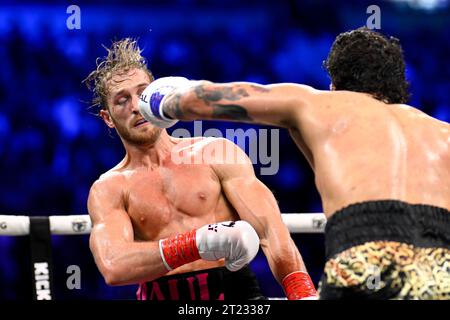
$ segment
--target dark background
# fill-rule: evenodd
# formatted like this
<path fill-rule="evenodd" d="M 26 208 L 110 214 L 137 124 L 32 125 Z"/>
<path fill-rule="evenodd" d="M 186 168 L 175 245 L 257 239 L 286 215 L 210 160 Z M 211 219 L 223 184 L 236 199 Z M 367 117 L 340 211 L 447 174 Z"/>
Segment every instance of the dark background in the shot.
<path fill-rule="evenodd" d="M 443 0 L 401 1 L 239 1 L 235 0 L 221 1 L 128 1 L 69 2 L 39 1 L 2 1 L 0 11 L 0 214 L 47 215 L 87 214 L 86 201 L 90 186 L 98 177 L 122 159 L 124 152 L 120 141 L 88 108 L 91 95 L 81 82 L 95 66 L 95 58 L 106 54 L 101 44 L 109 46 L 112 40 L 136 36 L 155 77 L 179 75 L 194 79 L 206 79 L 218 82 L 237 81 L 253 81 L 261 83 L 291 82 L 304 83 L 323 90 L 328 89 L 329 79 L 321 66 L 335 37 L 340 33 L 366 24 L 368 6 L 374 4 L 381 8 L 381 32 L 400 38 L 404 49 L 412 95 L 410 104 L 443 121 L 450 121 L 450 63 L 450 4 Z M 108 287 L 97 270 L 88 247 L 88 236 L 52 236 L 56 299 L 133 299 L 136 286 Z M 276 175 L 259 177 L 275 194 L 282 212 L 321 212 L 321 205 L 311 170 L 285 131 L 280 130 L 280 170 Z M 0 300 L 27 299 L 31 297 L 29 237 L 0 237 Z M 323 235 L 319 234 L 293 234 L 315 284 L 319 281 L 324 263 Z M 282 290 L 271 274 L 262 252 L 251 264 L 267 296 L 283 296 Z M 81 290 L 68 290 L 66 286 L 66 268 L 73 264 L 81 267 Z M 66 26 L 67 6 L 77 4 L 81 10 L 81 30 L 69 30 Z M 203 128 L 257 128 L 262 127 L 203 121 Z M 192 123 L 179 123 L 177 127 L 189 128 L 192 133 Z"/>

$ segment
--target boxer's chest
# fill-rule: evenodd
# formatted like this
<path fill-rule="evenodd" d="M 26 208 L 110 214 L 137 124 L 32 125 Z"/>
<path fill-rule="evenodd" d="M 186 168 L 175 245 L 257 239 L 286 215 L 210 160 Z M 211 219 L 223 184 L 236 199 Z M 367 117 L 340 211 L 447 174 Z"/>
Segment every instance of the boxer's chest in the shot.
<path fill-rule="evenodd" d="M 172 167 L 165 167 L 153 171 L 137 172 L 129 181 L 125 194 L 125 203 L 126 209 L 132 220 L 136 235 L 146 239 L 157 238 L 166 232 L 182 231 L 195 220 L 202 220 L 204 216 L 214 213 L 216 207 L 221 194 L 221 186 L 211 167 L 202 165 L 179 165 Z"/>

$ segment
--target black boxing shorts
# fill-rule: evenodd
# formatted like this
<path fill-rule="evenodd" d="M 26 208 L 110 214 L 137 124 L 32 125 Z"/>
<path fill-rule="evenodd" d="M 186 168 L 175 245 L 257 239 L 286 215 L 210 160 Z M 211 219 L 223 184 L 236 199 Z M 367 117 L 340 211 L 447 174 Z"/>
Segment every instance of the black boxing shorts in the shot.
<path fill-rule="evenodd" d="M 152 281 L 140 284 L 137 293 L 137 300 L 172 300 L 185 301 L 208 300 L 266 300 L 267 298 L 262 295 L 256 277 L 249 267 L 245 267 L 235 272 L 231 272 L 224 267 L 220 267 L 192 272 L 165 276 Z"/>
<path fill-rule="evenodd" d="M 353 204 L 337 212 L 328 220 L 325 231 L 326 256 L 327 262 L 319 286 L 319 299 L 450 299 L 450 213 L 447 209 L 426 205 L 413 205 L 400 201 L 384 200 Z"/>

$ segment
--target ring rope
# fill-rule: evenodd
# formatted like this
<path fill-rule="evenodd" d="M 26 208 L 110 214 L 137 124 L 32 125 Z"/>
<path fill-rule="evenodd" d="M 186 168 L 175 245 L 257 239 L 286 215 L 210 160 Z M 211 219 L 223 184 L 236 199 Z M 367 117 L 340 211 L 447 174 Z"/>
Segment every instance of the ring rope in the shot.
<path fill-rule="evenodd" d="M 49 216 L 50 224 L 50 231 L 52 235 L 69 235 L 90 234 L 92 227 L 92 223 L 89 215 L 53 215 Z M 323 233 L 327 219 L 323 213 L 282 213 L 282 219 L 291 233 Z M 30 217 L 25 215 L 0 215 L 0 236 L 19 236 L 28 235 L 30 231 Z"/>

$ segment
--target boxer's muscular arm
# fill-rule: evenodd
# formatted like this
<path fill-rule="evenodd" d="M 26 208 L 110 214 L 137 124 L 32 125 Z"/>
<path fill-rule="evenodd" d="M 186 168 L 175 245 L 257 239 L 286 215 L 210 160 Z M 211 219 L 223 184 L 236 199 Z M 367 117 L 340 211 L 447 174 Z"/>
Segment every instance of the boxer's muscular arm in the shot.
<path fill-rule="evenodd" d="M 298 114 L 303 112 L 314 103 L 315 97 L 319 91 L 308 86 L 296 84 L 282 84 L 262 85 L 246 82 L 237 82 L 220 84 L 204 81 L 198 81 L 196 85 L 187 88 L 174 90 L 174 92 L 168 95 L 163 107 L 164 114 L 174 119 L 187 120 L 205 119 L 210 120 L 224 120 L 272 125 L 287 128 L 297 127 Z"/>
<path fill-rule="evenodd" d="M 97 265 L 108 284 L 113 285 L 124 285 L 153 280 L 182 265 L 201 259 L 215 261 L 224 258 L 226 267 L 232 271 L 238 270 L 252 260 L 258 251 L 260 242 L 257 233 L 247 222 L 241 221 L 236 222 L 232 227 L 218 223 L 212 230 L 208 225 L 157 241 L 135 242 L 131 221 L 123 207 L 122 181 L 115 182 L 98 180 L 91 189 L 88 201 L 88 208 L 93 224 L 90 240 L 90 247 Z M 248 239 L 247 243 L 241 239 Z"/>
<path fill-rule="evenodd" d="M 114 182 L 106 180 L 98 180 L 93 185 L 90 191 L 88 202 L 88 210 L 93 224 L 93 228 L 90 237 L 90 248 L 92 252 L 96 263 L 107 284 L 112 285 L 121 285 L 132 284 L 144 281 L 150 281 L 163 275 L 167 272 L 160 255 L 158 241 L 135 242 L 133 230 L 130 218 L 124 209 L 123 200 L 120 189 Z"/>
<path fill-rule="evenodd" d="M 295 271 L 306 271 L 302 258 L 297 248 L 290 235 L 289 231 L 283 222 L 281 216 L 277 203 L 271 191 L 260 181 L 256 178 L 252 164 L 245 153 L 239 147 L 224 139 L 219 139 L 216 144 L 222 143 L 228 146 L 227 152 L 233 151 L 236 152 L 238 161 L 234 163 L 226 163 L 226 161 L 219 161 L 212 166 L 221 181 L 221 185 L 228 200 L 238 213 L 241 219 L 250 223 L 259 235 L 261 247 L 268 261 L 271 270 L 275 277 L 280 283 L 285 276 Z"/>

